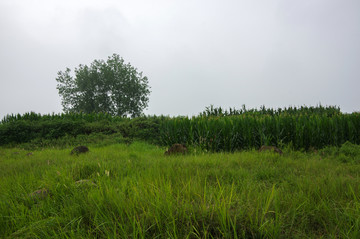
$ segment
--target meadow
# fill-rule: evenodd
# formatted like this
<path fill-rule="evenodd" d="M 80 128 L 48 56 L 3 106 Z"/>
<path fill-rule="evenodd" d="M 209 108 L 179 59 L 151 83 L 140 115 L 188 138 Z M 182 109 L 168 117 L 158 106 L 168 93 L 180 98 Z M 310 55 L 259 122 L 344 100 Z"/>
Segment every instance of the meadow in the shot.
<path fill-rule="evenodd" d="M 253 149 L 243 151 L 210 153 L 198 147 L 191 148 L 188 155 L 164 156 L 165 147 L 138 141 L 100 145 L 96 143 L 89 145 L 90 150 L 87 154 L 70 155 L 71 147 L 42 148 L 27 150 L 22 147 L 0 147 L 0 237 L 5 238 L 360 238 L 360 146 L 348 142 L 339 147 L 328 147 L 312 151 L 295 151 L 288 147 L 283 148 L 284 154 L 280 155 L 270 152 L 260 153 Z M 42 197 L 32 196 L 33 192 L 40 189 L 46 190 L 47 194 Z"/>

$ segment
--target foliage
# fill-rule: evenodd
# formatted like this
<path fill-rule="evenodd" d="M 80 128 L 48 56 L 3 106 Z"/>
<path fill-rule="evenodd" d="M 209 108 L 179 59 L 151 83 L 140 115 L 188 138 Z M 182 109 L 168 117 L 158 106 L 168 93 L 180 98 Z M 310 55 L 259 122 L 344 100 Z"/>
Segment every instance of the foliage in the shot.
<path fill-rule="evenodd" d="M 329 146 L 327 146 L 319 151 L 320 155 L 327 157 L 331 157 L 332 158 L 337 159 L 342 162 L 347 162 L 360 163 L 360 145 L 354 144 L 348 141 L 347 141 L 339 147 Z"/>
<path fill-rule="evenodd" d="M 345 155 L 355 159 L 356 157 L 360 163 L 360 146 L 358 145 L 353 144 L 347 141 L 347 142 L 344 143 L 339 150 L 339 152 Z"/>
<path fill-rule="evenodd" d="M 38 122 L 39 121 L 74 121 L 97 122 L 102 121 L 117 122 L 127 120 L 126 118 L 117 116 L 113 116 L 109 114 L 105 113 L 92 113 L 88 114 L 80 112 L 81 113 L 72 113 L 50 114 L 46 114 L 42 115 L 34 112 L 29 112 L 22 115 L 20 114 L 13 115 L 15 114 L 5 116 L 0 123 L 3 124 L 10 123 L 23 120 L 24 121 Z"/>
<path fill-rule="evenodd" d="M 273 114 L 271 110 L 264 110 L 264 114 L 254 111 L 238 115 L 198 116 L 186 117 L 145 116 L 132 119 L 101 113 L 86 114 L 82 113 L 78 114 L 74 113 L 62 114 L 42 115 L 34 113 L 19 115 L 5 116 L 0 125 L 0 145 L 45 141 L 50 140 L 50 145 L 64 137 L 76 137 L 80 135 L 88 135 L 100 133 L 104 135 L 119 135 L 128 141 L 138 139 L 157 144 L 167 146 L 177 143 L 184 144 L 191 147 L 214 152 L 225 151 L 232 152 L 245 149 L 258 148 L 263 145 L 283 147 L 289 146 L 293 149 L 302 150 L 320 149 L 329 146 L 339 147 L 347 141 L 353 144 L 360 144 L 360 113 L 347 114 L 335 113 L 332 107 L 324 109 L 296 111 L 284 110 L 280 113 Z"/>
<path fill-rule="evenodd" d="M 148 105 L 148 96 L 150 92 L 147 77 L 142 77 L 142 72 L 138 72 L 136 68 L 132 67 L 130 63 L 125 64 L 123 59 L 118 54 L 113 54 L 106 62 L 102 60 L 96 60 L 92 62 L 90 66 L 82 65 L 75 69 L 75 77 L 71 76 L 71 71 L 68 67 L 64 72 L 60 71 L 56 79 L 58 83 L 57 88 L 62 99 L 62 105 L 65 112 L 82 112 L 86 113 L 101 112 L 119 116 L 126 116 L 130 115 L 131 117 L 140 116 L 142 112 Z"/>
<path fill-rule="evenodd" d="M 228 110 L 221 107 L 215 107 L 212 105 L 206 107 L 204 111 L 199 114 L 199 115 L 204 117 L 221 116 L 248 115 L 257 115 L 255 116 L 264 115 L 269 115 L 271 116 L 284 114 L 289 115 L 298 115 L 303 114 L 312 115 L 316 114 L 317 115 L 326 115 L 329 117 L 339 114 L 341 114 L 340 108 L 336 106 L 327 106 L 325 107 L 320 104 L 315 107 L 311 106 L 291 107 L 293 106 L 288 107 L 275 109 L 271 108 L 266 108 L 264 105 L 259 108 L 261 109 L 248 109 L 243 104 L 241 109 L 231 108 Z"/>
<path fill-rule="evenodd" d="M 0 145 L 10 145 L 22 143 L 27 143 L 33 147 L 38 143 L 38 147 L 45 146 L 54 146 L 57 144 L 61 147 L 71 145 L 75 145 L 79 142 L 84 142 L 84 139 L 78 140 L 88 135 L 91 143 L 96 135 L 100 136 L 103 135 L 110 141 L 119 142 L 119 136 L 125 141 L 130 141 L 134 139 L 145 140 L 154 143 L 159 143 L 158 139 L 160 122 L 160 118 L 156 117 L 140 117 L 133 119 L 119 117 L 101 113 L 83 114 L 85 113 L 75 114 L 76 113 L 44 115 L 33 113 L 21 115 L 6 116 L 0 125 Z"/>
<path fill-rule="evenodd" d="M 64 148 L 77 146 L 84 145 L 95 147 L 99 147 L 113 144 L 126 143 L 131 143 L 132 139 L 128 138 L 124 138 L 120 133 L 110 134 L 112 135 L 101 133 L 97 133 L 96 132 L 89 134 L 81 134 L 74 136 L 66 135 L 62 137 L 55 139 L 36 138 L 29 141 L 30 142 L 22 143 L 18 144 L 17 147 L 22 148 L 26 150 L 38 150 L 46 148 L 57 148 L 61 149 Z"/>
<path fill-rule="evenodd" d="M 171 145 L 175 143 L 180 143 L 197 146 L 210 151 L 233 151 L 252 148 L 258 148 L 262 145 L 268 145 L 279 146 L 290 144 L 296 149 L 322 148 L 328 145 L 339 146 L 348 141 L 355 144 L 360 144 L 360 113 L 346 114 L 336 114 L 330 117 L 326 114 L 309 114 L 303 113 L 295 115 L 284 113 L 279 115 L 259 114 L 261 115 L 246 114 L 231 116 L 201 116 L 189 118 L 185 117 L 168 118 L 164 120 L 161 129 L 161 142 L 165 145 Z"/>
<path fill-rule="evenodd" d="M 28 142 L 33 139 L 37 138 L 50 139 L 56 139 L 68 135 L 74 136 L 86 133 L 86 129 L 81 121 L 66 120 L 54 121 L 49 121 L 43 120 L 35 122 L 31 121 L 23 120 L 19 120 L 9 123 L 0 125 L 0 141 L 2 145 L 13 143 L 19 143 Z"/>

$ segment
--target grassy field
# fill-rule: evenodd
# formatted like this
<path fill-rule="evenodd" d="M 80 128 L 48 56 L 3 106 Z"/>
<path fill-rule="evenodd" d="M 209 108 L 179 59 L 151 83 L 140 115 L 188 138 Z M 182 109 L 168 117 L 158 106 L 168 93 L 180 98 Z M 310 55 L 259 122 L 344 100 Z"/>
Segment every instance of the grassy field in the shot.
<path fill-rule="evenodd" d="M 164 157 L 165 149 L 145 143 L 136 142 L 129 145 L 121 144 L 99 147 L 90 147 L 90 152 L 78 156 L 70 154 L 71 148 L 63 149 L 45 149 L 31 152 L 15 148 L 0 148 L 0 237 L 7 238 L 360 238 L 360 172 L 359 155 L 341 153 L 335 156 L 329 150 L 316 153 L 308 153 L 285 151 L 283 156 L 272 153 L 259 153 L 255 151 L 209 154 L 198 152 L 183 156 Z M 37 197 L 31 194 L 38 189 L 44 189 L 44 194 Z"/>

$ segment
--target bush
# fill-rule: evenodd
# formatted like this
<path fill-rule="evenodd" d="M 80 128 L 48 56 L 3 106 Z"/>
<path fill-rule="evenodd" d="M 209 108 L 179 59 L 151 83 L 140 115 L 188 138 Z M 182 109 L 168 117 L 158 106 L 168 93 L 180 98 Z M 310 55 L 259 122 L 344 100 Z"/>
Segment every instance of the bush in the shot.
<path fill-rule="evenodd" d="M 347 141 L 347 142 L 344 143 L 339 150 L 340 154 L 342 154 L 348 157 L 352 161 L 357 162 L 355 163 L 360 163 L 360 146 L 358 145 L 353 144 Z"/>

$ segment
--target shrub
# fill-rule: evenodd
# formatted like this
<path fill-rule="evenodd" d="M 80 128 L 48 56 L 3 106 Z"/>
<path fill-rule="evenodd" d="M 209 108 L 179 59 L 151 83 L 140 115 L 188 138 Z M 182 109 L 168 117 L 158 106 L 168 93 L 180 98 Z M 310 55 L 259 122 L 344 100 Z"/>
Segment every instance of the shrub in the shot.
<path fill-rule="evenodd" d="M 347 141 L 347 142 L 344 143 L 339 150 L 340 153 L 348 157 L 354 161 L 359 162 L 360 162 L 360 146 L 358 145 L 353 144 Z"/>

